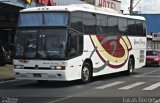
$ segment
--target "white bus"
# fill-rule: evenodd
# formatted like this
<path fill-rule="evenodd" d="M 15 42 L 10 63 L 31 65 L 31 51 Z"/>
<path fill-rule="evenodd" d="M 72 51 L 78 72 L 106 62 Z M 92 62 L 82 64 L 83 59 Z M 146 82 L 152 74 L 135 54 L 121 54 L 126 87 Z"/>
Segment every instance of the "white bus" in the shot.
<path fill-rule="evenodd" d="M 92 8 L 86 5 L 69 5 L 71 6 L 40 7 L 30 8 L 22 10 L 20 13 L 18 24 L 16 31 L 15 42 L 15 49 L 16 47 L 14 62 L 14 69 L 16 77 L 20 79 L 27 79 L 41 81 L 51 80 L 56 81 L 69 81 L 81 79 L 85 83 L 89 82 L 91 78 L 96 76 L 119 72 L 124 71 L 128 74 L 132 74 L 135 69 L 143 67 L 145 65 L 146 51 L 146 27 L 145 20 L 143 17 L 118 14 L 107 9 L 103 11 L 104 10 L 98 10 L 94 7 Z"/>

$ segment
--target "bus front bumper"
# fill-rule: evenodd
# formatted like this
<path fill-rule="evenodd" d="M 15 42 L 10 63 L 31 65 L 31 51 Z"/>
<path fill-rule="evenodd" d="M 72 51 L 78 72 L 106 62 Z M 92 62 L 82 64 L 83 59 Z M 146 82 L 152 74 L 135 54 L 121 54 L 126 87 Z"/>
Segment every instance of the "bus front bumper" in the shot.
<path fill-rule="evenodd" d="M 70 81 L 68 80 L 67 80 L 66 75 L 66 71 L 64 70 L 28 70 L 22 69 L 24 70 L 20 69 L 14 69 L 15 75 L 16 78 L 18 79 L 22 79 L 37 80 L 48 80 L 63 81 Z"/>

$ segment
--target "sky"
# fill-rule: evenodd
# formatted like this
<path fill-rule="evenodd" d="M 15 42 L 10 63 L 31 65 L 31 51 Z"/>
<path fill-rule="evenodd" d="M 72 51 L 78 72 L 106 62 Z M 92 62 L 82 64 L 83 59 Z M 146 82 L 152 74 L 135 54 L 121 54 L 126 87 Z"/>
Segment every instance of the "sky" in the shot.
<path fill-rule="evenodd" d="M 134 11 L 140 11 L 141 13 L 156 14 L 160 14 L 160 0 L 140 0 L 140 2 L 134 9 Z M 121 7 L 123 11 L 124 9 L 124 13 L 128 13 L 128 9 L 130 5 L 130 0 L 120 0 L 122 3 Z M 139 0 L 134 0 L 134 7 L 136 5 Z"/>

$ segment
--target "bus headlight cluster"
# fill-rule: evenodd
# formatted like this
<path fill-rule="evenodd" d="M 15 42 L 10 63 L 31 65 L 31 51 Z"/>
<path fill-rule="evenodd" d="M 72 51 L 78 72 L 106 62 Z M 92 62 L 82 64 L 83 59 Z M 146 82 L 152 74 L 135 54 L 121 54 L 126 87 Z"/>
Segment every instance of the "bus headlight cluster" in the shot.
<path fill-rule="evenodd" d="M 50 66 L 51 70 L 65 70 L 65 66 Z"/>
<path fill-rule="evenodd" d="M 14 69 L 24 69 L 24 66 L 22 65 L 14 65 Z"/>

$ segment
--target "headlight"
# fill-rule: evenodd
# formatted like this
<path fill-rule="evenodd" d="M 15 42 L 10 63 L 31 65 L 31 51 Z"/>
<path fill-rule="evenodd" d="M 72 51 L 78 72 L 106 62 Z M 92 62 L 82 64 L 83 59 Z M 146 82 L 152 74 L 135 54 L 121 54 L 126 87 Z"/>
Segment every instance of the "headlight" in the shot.
<path fill-rule="evenodd" d="M 24 66 L 22 65 L 14 65 L 14 69 L 24 69 Z"/>
<path fill-rule="evenodd" d="M 50 66 L 51 70 L 65 70 L 65 66 Z"/>
<path fill-rule="evenodd" d="M 153 59 L 156 61 L 157 61 L 160 59 L 158 58 Z"/>
<path fill-rule="evenodd" d="M 58 66 L 57 65 L 56 70 L 65 70 L 65 66 Z"/>

